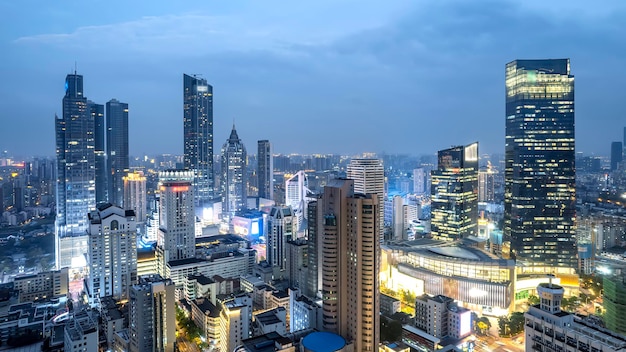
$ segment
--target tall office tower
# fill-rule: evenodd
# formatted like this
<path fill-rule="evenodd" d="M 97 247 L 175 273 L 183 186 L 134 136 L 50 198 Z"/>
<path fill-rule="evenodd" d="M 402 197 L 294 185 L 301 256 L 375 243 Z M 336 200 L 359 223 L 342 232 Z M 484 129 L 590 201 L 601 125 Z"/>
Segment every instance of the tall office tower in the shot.
<path fill-rule="evenodd" d="M 286 245 L 288 241 L 295 239 L 297 230 L 297 221 L 291 207 L 273 207 L 270 211 L 268 219 L 267 246 L 267 260 L 273 271 L 274 279 L 285 278 L 288 274 Z"/>
<path fill-rule="evenodd" d="M 194 206 L 200 211 L 209 205 L 214 197 L 213 143 L 213 87 L 204 79 L 183 74 L 184 100 L 184 168 L 193 171 L 194 177 L 193 183 L 194 191 Z"/>
<path fill-rule="evenodd" d="M 622 143 L 623 149 L 623 155 L 626 155 L 626 127 L 624 127 L 623 132 L 623 139 Z"/>
<path fill-rule="evenodd" d="M 380 248 L 378 194 L 355 194 L 353 179 L 334 179 L 326 185 L 317 209 L 320 221 L 318 236 L 322 237 L 321 257 L 322 275 L 323 329 L 340 335 L 349 341 L 354 341 L 354 351 L 377 351 L 379 342 L 379 321 L 380 311 L 378 279 L 379 269 L 378 261 Z"/>
<path fill-rule="evenodd" d="M 83 94 L 83 77 L 75 73 L 67 75 L 65 83 L 65 95 L 63 99 L 63 118 L 55 117 L 56 137 L 57 173 L 56 190 L 56 213 L 55 230 L 56 264 L 57 268 L 84 266 L 85 262 L 84 256 L 87 252 L 87 240 L 86 231 L 88 227 L 87 213 L 95 209 L 95 162 L 94 119 L 87 109 L 87 100 Z"/>
<path fill-rule="evenodd" d="M 169 279 L 164 279 L 157 275 L 140 276 L 138 284 L 131 287 L 130 294 L 129 322 L 130 342 L 130 352 L 173 352 L 176 339 L 176 318 L 175 295 L 175 284 Z"/>
<path fill-rule="evenodd" d="M 90 227 L 88 231 L 89 241 L 89 249 L 88 264 L 90 269 L 88 283 L 91 303 L 97 303 L 99 298 L 111 295 L 117 299 L 127 299 L 130 286 L 136 282 L 137 270 L 137 254 L 135 213 L 131 210 L 126 210 L 108 203 L 102 203 L 97 206 L 97 209 L 89 214 Z"/>
<path fill-rule="evenodd" d="M 438 169 L 431 171 L 431 235 L 438 239 L 452 241 L 467 237 L 477 235 L 478 204 L 478 142 L 469 145 L 453 147 L 438 152 Z"/>
<path fill-rule="evenodd" d="M 95 130 L 94 134 L 95 152 L 95 192 L 96 204 L 108 201 L 108 175 L 107 170 L 105 145 L 106 141 L 106 133 L 104 109 L 104 105 L 94 103 L 90 101 L 87 101 L 88 110 L 94 121 Z"/>
<path fill-rule="evenodd" d="M 234 125 L 229 138 L 222 148 L 221 162 L 222 172 L 221 186 L 222 190 L 222 212 L 230 219 L 237 212 L 247 209 L 247 156 L 245 147 L 239 138 Z"/>
<path fill-rule="evenodd" d="M 109 178 L 108 187 L 108 202 L 118 206 L 125 207 L 123 203 L 123 178 L 129 169 L 129 154 L 128 119 L 128 104 L 113 99 L 106 103 L 106 147 L 107 169 Z"/>
<path fill-rule="evenodd" d="M 311 192 L 308 187 L 308 179 L 306 173 L 303 171 L 299 171 L 285 180 L 285 205 L 292 207 L 296 216 L 298 219 L 298 224 L 302 224 L 307 213 L 308 196 Z"/>
<path fill-rule="evenodd" d="M 619 166 L 623 159 L 623 149 L 622 142 L 612 142 L 611 147 L 611 159 L 610 170 L 613 171 L 618 170 Z"/>
<path fill-rule="evenodd" d="M 487 203 L 495 201 L 495 177 L 496 171 L 492 167 L 491 163 L 489 161 L 487 167 L 484 169 L 480 169 L 478 175 L 478 201 Z"/>
<path fill-rule="evenodd" d="M 257 173 L 258 181 L 258 197 L 273 200 L 273 160 L 271 144 L 268 140 L 258 140 L 258 169 Z"/>
<path fill-rule="evenodd" d="M 414 193 L 418 195 L 424 195 L 426 190 L 425 185 L 425 173 L 423 168 L 418 168 L 413 170 L 413 180 L 414 186 L 413 193 Z"/>
<path fill-rule="evenodd" d="M 379 203 L 378 205 L 380 220 L 377 222 L 379 226 L 380 242 L 384 243 L 384 200 L 386 196 L 385 189 L 385 181 L 383 161 L 379 159 L 370 159 L 365 158 L 361 159 L 352 159 L 347 167 L 347 179 L 354 179 L 354 192 L 364 194 L 377 194 Z"/>
<path fill-rule="evenodd" d="M 147 207 L 146 178 L 142 171 L 135 171 L 133 172 L 129 172 L 123 178 L 124 200 L 123 198 L 124 209 L 131 209 L 135 211 L 137 224 L 139 225 L 145 223 L 147 217 L 146 215 Z"/>
<path fill-rule="evenodd" d="M 506 129 L 505 152 L 505 213 L 504 236 L 511 236 L 511 250 L 516 259 L 531 269 L 535 266 L 541 273 L 544 267 L 551 267 L 550 271 L 562 269 L 568 272 L 577 267 L 577 258 L 575 220 L 575 140 L 574 117 L 574 76 L 570 74 L 569 58 L 549 60 L 517 60 L 506 64 Z"/>
<path fill-rule="evenodd" d="M 165 264 L 171 261 L 191 258 L 195 258 L 195 223 L 194 202 L 192 182 L 194 178 L 193 171 L 173 170 L 159 172 L 160 193 L 159 224 L 159 230 L 157 242 L 157 251 L 160 258 L 159 263 L 164 268 Z M 160 274 L 164 275 L 163 271 L 159 270 Z"/>
<path fill-rule="evenodd" d="M 307 211 L 307 228 L 308 238 L 307 236 L 308 246 L 307 250 L 308 254 L 308 263 L 307 267 L 308 271 L 307 276 L 307 283 L 304 291 L 306 295 L 312 298 L 316 298 L 321 288 L 321 268 L 320 261 L 321 255 L 320 251 L 321 247 L 321 233 L 318 235 L 318 224 L 322 221 L 317 217 L 322 215 L 317 212 L 318 204 L 318 200 L 308 202 Z"/>

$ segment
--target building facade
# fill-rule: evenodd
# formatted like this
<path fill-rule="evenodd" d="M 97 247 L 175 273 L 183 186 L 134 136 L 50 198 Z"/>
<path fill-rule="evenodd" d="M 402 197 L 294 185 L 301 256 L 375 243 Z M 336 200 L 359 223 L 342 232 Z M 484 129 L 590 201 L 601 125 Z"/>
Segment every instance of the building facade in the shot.
<path fill-rule="evenodd" d="M 127 173 L 127 175 L 123 177 L 124 199 L 123 201 L 124 209 L 129 209 L 134 211 L 136 215 L 136 220 L 138 224 L 144 224 L 147 220 L 147 203 L 146 182 L 146 178 L 141 170 Z"/>
<path fill-rule="evenodd" d="M 267 248 L 267 262 L 272 267 L 275 279 L 282 278 L 287 278 L 288 274 L 287 249 L 287 242 L 295 238 L 297 222 L 291 207 L 273 207 L 270 211 L 268 219 Z"/>
<path fill-rule="evenodd" d="M 176 322 L 175 289 L 174 283 L 168 279 L 163 279 L 158 275 L 140 277 L 138 284 L 132 286 L 130 291 L 129 312 L 130 352 L 174 352 L 174 347 L 176 340 Z"/>
<path fill-rule="evenodd" d="M 349 341 L 353 341 L 356 351 L 377 351 L 379 342 L 379 323 L 380 317 L 379 296 L 379 253 L 380 249 L 379 202 L 377 194 L 355 194 L 353 179 L 337 179 L 331 181 L 326 185 L 317 210 L 321 214 L 318 235 L 322 237 L 320 263 L 322 276 L 323 330 L 337 333 Z"/>
<path fill-rule="evenodd" d="M 229 138 L 222 148 L 221 162 L 222 172 L 221 184 L 222 192 L 222 212 L 229 220 L 236 214 L 234 213 L 247 209 L 247 155 L 245 147 L 238 135 L 234 125 Z"/>
<path fill-rule="evenodd" d="M 195 224 L 194 201 L 192 181 L 194 176 L 192 171 L 173 170 L 159 172 L 160 190 L 159 230 L 157 242 L 157 252 L 160 258 L 159 263 L 163 269 L 166 263 L 175 260 L 181 260 L 195 257 Z M 160 275 L 164 275 L 164 271 L 159 271 Z"/>
<path fill-rule="evenodd" d="M 108 203 L 99 204 L 97 209 L 89 214 L 90 227 L 88 231 L 89 243 L 89 254 L 88 258 L 89 272 L 88 286 L 91 301 L 96 303 L 99 298 L 111 296 L 117 299 L 127 299 L 130 287 L 136 282 L 137 274 L 137 250 L 135 213 L 131 210 L 126 210 Z"/>
<path fill-rule="evenodd" d="M 257 158 L 258 168 L 257 172 L 258 182 L 258 197 L 273 200 L 273 159 L 271 143 L 267 140 L 258 140 L 258 151 Z"/>
<path fill-rule="evenodd" d="M 385 179 L 383 161 L 379 159 L 370 159 L 364 158 L 362 159 L 352 159 L 347 167 L 347 178 L 354 180 L 354 192 L 362 194 L 376 194 L 379 202 L 378 206 L 380 217 L 377 222 L 379 227 L 380 243 L 384 242 L 384 201 L 386 197 L 385 188 Z"/>
<path fill-rule="evenodd" d="M 434 238 L 452 241 L 477 235 L 478 203 L 478 142 L 465 146 L 460 146 L 438 151 L 438 167 L 431 172 L 431 233 Z"/>
<path fill-rule="evenodd" d="M 574 270 L 577 266 L 576 250 L 575 207 L 575 140 L 574 117 L 574 77 L 570 72 L 570 59 L 549 60 L 517 60 L 506 64 L 506 126 L 505 155 L 505 212 L 504 235 L 511 238 L 511 252 L 518 262 L 534 266 L 556 268 L 551 270 Z"/>
<path fill-rule="evenodd" d="M 194 76 L 183 74 L 183 97 L 184 151 L 184 168 L 193 172 L 194 204 L 200 210 L 212 202 L 214 195 L 213 144 L 213 87 L 207 83 L 207 80 Z"/>
<path fill-rule="evenodd" d="M 108 180 L 108 202 L 117 206 L 127 208 L 123 203 L 124 197 L 123 178 L 129 170 L 129 143 L 128 120 L 128 104 L 120 102 L 115 98 L 106 103 L 106 157 Z"/>
<path fill-rule="evenodd" d="M 56 138 L 57 173 L 56 190 L 56 215 L 55 228 L 56 264 L 57 268 L 70 267 L 79 267 L 84 265 L 84 256 L 87 251 L 87 240 L 86 231 L 88 227 L 87 213 L 95 209 L 95 128 L 94 115 L 88 111 L 87 100 L 83 93 L 83 76 L 75 73 L 67 75 L 65 83 L 65 95 L 63 99 L 63 113 L 62 118 L 55 117 Z"/>
<path fill-rule="evenodd" d="M 87 101 L 89 112 L 94 120 L 95 132 L 94 131 L 95 155 L 95 190 L 96 204 L 108 201 L 108 178 L 106 158 L 106 125 L 104 105 L 99 104 L 89 101 Z"/>

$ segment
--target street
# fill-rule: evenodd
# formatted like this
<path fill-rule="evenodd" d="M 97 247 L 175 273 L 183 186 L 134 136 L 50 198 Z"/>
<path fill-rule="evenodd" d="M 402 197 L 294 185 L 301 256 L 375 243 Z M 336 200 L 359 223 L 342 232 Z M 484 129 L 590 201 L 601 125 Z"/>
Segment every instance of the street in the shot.
<path fill-rule="evenodd" d="M 201 352 L 197 345 L 187 340 L 186 338 L 182 337 L 178 337 L 177 340 L 177 348 L 179 352 Z"/>
<path fill-rule="evenodd" d="M 494 351 L 503 352 L 524 352 L 525 348 L 523 338 L 523 333 L 512 339 L 508 338 L 498 338 L 490 336 L 477 336 L 475 351 L 480 352 Z"/>

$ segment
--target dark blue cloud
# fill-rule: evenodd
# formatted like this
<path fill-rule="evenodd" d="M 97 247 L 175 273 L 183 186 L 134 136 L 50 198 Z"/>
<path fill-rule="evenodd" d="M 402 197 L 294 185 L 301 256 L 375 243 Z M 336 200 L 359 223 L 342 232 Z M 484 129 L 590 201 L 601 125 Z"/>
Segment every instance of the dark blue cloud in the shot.
<path fill-rule="evenodd" d="M 0 120 L 0 148 L 13 150 L 15 154 L 53 154 L 53 113 L 60 113 L 63 78 L 78 60 L 79 72 L 85 75 L 86 95 L 101 104 L 114 97 L 131 104 L 131 153 L 182 152 L 182 73 L 202 73 L 215 87 L 215 147 L 219 149 L 235 119 L 241 137 L 252 151 L 257 139 L 272 139 L 278 152 L 334 152 L 345 153 L 376 152 L 431 153 L 446 146 L 479 140 L 483 151 L 502 152 L 504 139 L 504 63 L 519 58 L 571 58 L 577 93 L 577 150 L 607 154 L 610 140 L 619 140 L 626 112 L 621 100 L 626 52 L 624 45 L 626 12 L 620 2 L 607 3 L 601 9 L 582 2 L 442 1 L 396 2 L 381 9 L 381 2 L 324 2 L 291 4 L 277 12 L 271 3 L 236 6 L 232 3 L 213 10 L 200 2 L 181 8 L 152 6 L 146 13 L 139 5 L 116 17 L 114 11 L 99 6 L 96 13 L 74 20 L 67 9 L 48 18 L 35 12 L 36 27 L 17 23 L 24 9 L 11 5 L 16 22 L 0 36 L 0 50 L 7 53 L 0 71 L 5 80 L 0 86 Z"/>

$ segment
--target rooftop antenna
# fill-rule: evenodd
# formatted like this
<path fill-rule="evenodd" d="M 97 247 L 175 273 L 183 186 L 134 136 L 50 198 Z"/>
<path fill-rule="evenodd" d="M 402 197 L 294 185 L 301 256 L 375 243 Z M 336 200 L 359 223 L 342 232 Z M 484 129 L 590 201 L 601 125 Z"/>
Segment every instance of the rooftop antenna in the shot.
<path fill-rule="evenodd" d="M 75 61 L 74 73 L 76 76 L 77 72 L 77 61 Z"/>

